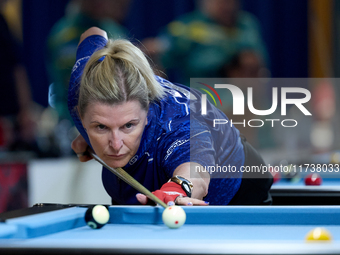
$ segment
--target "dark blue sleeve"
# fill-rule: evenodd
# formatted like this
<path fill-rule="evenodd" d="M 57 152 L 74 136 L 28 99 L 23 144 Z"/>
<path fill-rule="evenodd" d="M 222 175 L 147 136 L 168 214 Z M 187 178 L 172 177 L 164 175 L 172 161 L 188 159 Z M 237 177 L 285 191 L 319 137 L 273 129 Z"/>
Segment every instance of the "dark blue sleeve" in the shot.
<path fill-rule="evenodd" d="M 205 167 L 212 166 L 210 165 L 215 165 L 216 157 L 216 152 L 214 146 L 216 142 L 213 138 L 211 131 L 206 125 L 206 123 L 202 122 L 191 116 L 190 121 L 190 130 L 191 150 L 190 148 L 191 156 L 191 162 L 199 163 L 201 165 Z"/>
<path fill-rule="evenodd" d="M 190 128 L 183 127 L 173 132 L 168 133 L 167 135 L 163 137 L 159 145 L 159 155 L 157 155 L 157 159 L 161 162 L 160 163 L 168 178 L 172 177 L 175 169 L 180 165 L 187 162 L 190 162 Z"/>
<path fill-rule="evenodd" d="M 204 126 L 197 122 L 196 124 L 191 121 L 191 123 L 186 123 L 181 126 L 173 132 L 169 133 L 167 136 L 162 139 L 163 140 L 160 144 L 161 150 L 160 159 L 162 160 L 161 164 L 166 173 L 169 177 L 173 176 L 174 170 L 180 165 L 187 162 L 194 162 L 200 164 L 203 166 L 215 165 L 215 151 L 213 147 L 213 143 L 210 131 Z M 190 125 L 198 125 L 194 128 L 190 128 Z"/>
<path fill-rule="evenodd" d="M 68 95 L 68 108 L 71 116 L 77 128 L 80 133 L 84 138 L 89 145 L 90 145 L 89 139 L 83 127 L 79 116 L 76 107 L 78 104 L 78 94 L 81 77 L 85 66 L 87 62 L 93 53 L 98 50 L 104 47 L 107 42 L 106 38 L 99 35 L 92 35 L 83 40 L 78 47 L 76 57 L 76 62 L 72 70 L 69 84 Z"/>

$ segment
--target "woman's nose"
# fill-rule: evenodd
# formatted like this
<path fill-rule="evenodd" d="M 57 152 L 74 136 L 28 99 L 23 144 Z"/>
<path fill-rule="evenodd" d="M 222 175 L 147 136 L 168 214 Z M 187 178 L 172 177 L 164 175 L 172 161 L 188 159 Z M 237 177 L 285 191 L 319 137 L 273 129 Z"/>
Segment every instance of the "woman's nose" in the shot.
<path fill-rule="evenodd" d="M 117 153 L 120 150 L 123 145 L 123 141 L 119 134 L 115 133 L 113 133 L 110 138 L 109 143 L 109 144 Z"/>

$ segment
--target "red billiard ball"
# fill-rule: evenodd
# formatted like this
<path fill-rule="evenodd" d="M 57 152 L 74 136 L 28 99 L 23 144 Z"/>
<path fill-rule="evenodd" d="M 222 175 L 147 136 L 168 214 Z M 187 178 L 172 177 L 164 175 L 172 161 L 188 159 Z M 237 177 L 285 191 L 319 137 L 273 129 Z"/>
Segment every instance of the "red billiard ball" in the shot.
<path fill-rule="evenodd" d="M 280 172 L 274 171 L 273 167 L 272 169 L 271 167 L 269 170 L 273 177 L 273 183 L 275 183 L 281 180 L 281 176 Z"/>
<path fill-rule="evenodd" d="M 321 185 L 322 181 L 322 179 L 320 175 L 316 173 L 312 173 L 314 174 L 310 174 L 305 177 L 305 184 L 308 185 Z"/>

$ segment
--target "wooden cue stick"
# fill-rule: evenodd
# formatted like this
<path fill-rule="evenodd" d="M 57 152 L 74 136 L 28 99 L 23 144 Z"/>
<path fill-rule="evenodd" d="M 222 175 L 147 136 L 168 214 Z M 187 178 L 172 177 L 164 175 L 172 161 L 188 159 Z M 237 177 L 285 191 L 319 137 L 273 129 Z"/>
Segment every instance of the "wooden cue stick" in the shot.
<path fill-rule="evenodd" d="M 125 182 L 130 185 L 138 191 L 145 195 L 156 203 L 160 205 L 165 208 L 168 206 L 156 196 L 153 194 L 141 184 L 130 175 L 124 170 L 123 169 L 119 167 L 117 168 L 113 168 L 109 166 L 101 159 L 97 156 L 91 148 L 88 148 L 88 153 L 98 162 L 105 167 L 114 174 Z"/>

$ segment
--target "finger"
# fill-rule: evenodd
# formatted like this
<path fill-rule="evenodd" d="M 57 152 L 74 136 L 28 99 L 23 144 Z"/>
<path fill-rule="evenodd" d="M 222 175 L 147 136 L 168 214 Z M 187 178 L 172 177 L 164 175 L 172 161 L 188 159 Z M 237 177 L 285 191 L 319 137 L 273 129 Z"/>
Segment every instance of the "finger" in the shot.
<path fill-rule="evenodd" d="M 88 153 L 87 152 L 88 145 L 84 138 L 80 135 L 78 135 L 72 142 L 71 147 L 76 154 L 79 159 L 80 162 L 86 162 L 92 159 L 92 156 Z"/>
<path fill-rule="evenodd" d="M 77 156 L 80 162 L 86 162 L 94 158 L 91 157 L 93 156 L 87 155 L 89 154 L 77 153 Z"/>
<path fill-rule="evenodd" d="M 167 204 L 167 206 L 171 206 L 175 205 L 175 202 L 173 201 L 168 201 Z"/>
<path fill-rule="evenodd" d="M 71 146 L 71 147 L 76 153 L 80 153 L 85 152 L 88 146 L 88 145 L 84 138 L 80 135 L 79 135 L 72 141 Z"/>
<path fill-rule="evenodd" d="M 136 197 L 139 202 L 144 205 L 146 205 L 148 201 L 148 198 L 143 194 L 139 193 L 135 195 L 137 196 Z"/>
<path fill-rule="evenodd" d="M 175 200 L 177 200 L 173 197 L 175 196 L 165 196 L 164 198 L 164 202 L 169 206 L 176 204 L 175 203 L 174 199 Z"/>
<path fill-rule="evenodd" d="M 179 197 L 175 200 L 176 204 L 181 205 L 191 206 L 194 205 L 205 206 L 209 205 L 209 202 L 208 202 L 202 200 L 186 197 Z"/>

